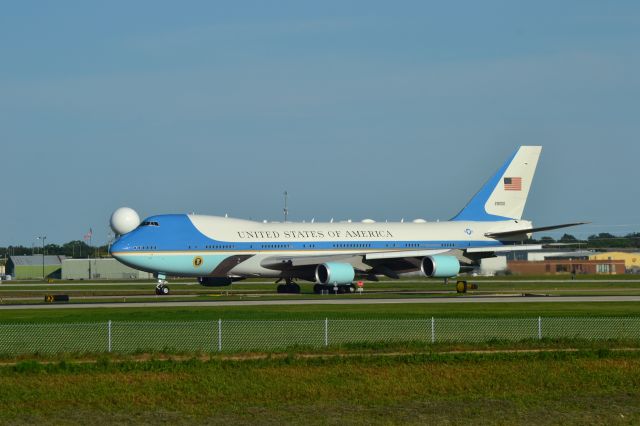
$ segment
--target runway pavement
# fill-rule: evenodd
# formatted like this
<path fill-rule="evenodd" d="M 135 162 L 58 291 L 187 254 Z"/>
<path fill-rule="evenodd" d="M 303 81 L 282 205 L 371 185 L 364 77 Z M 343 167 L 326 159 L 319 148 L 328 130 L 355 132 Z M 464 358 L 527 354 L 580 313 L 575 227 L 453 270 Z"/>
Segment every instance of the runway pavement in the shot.
<path fill-rule="evenodd" d="M 122 282 L 95 282 L 91 281 L 75 282 L 35 283 L 31 282 L 27 283 L 23 283 L 18 281 L 1 281 L 0 288 L 15 288 L 48 287 L 52 288 L 61 287 L 98 287 L 145 286 L 153 287 L 157 284 L 153 282 L 124 281 Z M 572 283 L 576 284 L 583 283 L 601 283 L 605 284 L 614 283 L 640 283 L 640 279 L 578 279 L 574 280 L 568 279 L 522 280 L 524 279 L 513 280 L 483 279 L 467 278 L 466 281 L 476 283 L 480 285 L 487 283 L 512 284 L 516 283 Z M 274 284 L 274 281 L 250 281 L 248 282 L 235 282 L 233 286 L 248 286 L 260 284 Z M 429 283 L 429 281 L 407 280 L 398 282 L 390 281 L 382 281 L 382 283 L 401 285 L 411 283 Z M 195 281 L 193 282 L 175 282 L 170 284 L 181 286 L 201 286 Z"/>
<path fill-rule="evenodd" d="M 0 305 L 0 310 L 53 309 L 119 308 L 148 308 L 171 307 L 208 307 L 253 306 L 306 305 L 339 305 L 402 304 L 444 304 L 467 303 L 554 303 L 621 302 L 640 302 L 640 296 L 473 296 L 453 297 L 377 299 L 355 296 L 348 297 L 334 296 L 318 296 L 318 299 L 264 300 L 218 301 L 171 301 L 115 303 L 42 304 L 26 305 Z"/>

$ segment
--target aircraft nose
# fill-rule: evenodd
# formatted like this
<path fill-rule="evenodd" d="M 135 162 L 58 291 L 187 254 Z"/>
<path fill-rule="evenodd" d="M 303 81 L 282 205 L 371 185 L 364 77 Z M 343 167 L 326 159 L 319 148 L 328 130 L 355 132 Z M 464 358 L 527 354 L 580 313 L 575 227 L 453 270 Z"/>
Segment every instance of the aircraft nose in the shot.
<path fill-rule="evenodd" d="M 118 257 L 118 253 L 121 252 L 125 251 L 128 249 L 128 245 L 122 241 L 122 237 L 111 244 L 109 251 L 112 256 L 116 258 Z"/>

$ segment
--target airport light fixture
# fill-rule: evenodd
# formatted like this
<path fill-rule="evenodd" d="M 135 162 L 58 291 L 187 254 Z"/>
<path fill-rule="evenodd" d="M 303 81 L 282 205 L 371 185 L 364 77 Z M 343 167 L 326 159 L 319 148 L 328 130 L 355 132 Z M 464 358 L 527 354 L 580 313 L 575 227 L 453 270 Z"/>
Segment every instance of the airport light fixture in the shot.
<path fill-rule="evenodd" d="M 78 258 L 80 258 L 82 257 L 81 252 L 82 246 L 80 241 L 74 241 L 72 245 L 72 257 L 75 258 L 76 258 L 75 253 L 75 251 L 76 245 L 79 249 L 79 253 Z"/>
<path fill-rule="evenodd" d="M 37 240 L 41 240 L 42 242 L 42 276 L 43 282 L 45 279 L 45 251 L 44 253 L 45 248 L 45 244 L 46 236 L 36 236 Z"/>

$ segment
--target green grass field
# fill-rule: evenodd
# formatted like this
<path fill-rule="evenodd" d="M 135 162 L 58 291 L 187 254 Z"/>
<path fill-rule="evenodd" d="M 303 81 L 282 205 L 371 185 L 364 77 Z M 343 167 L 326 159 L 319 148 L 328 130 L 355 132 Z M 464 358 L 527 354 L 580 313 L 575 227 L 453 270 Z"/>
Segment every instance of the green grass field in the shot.
<path fill-rule="evenodd" d="M 512 303 L 309 306 L 72 309 L 66 310 L 0 310 L 0 325 L 21 324 L 4 332 L 2 342 L 9 338 L 27 354 L 0 353 L 0 424 L 155 423 L 274 424 L 636 424 L 640 423 L 640 353 L 639 324 L 609 327 L 599 341 L 583 340 L 579 334 L 563 338 L 553 334 L 554 324 L 563 324 L 563 330 L 579 330 L 581 318 L 606 317 L 633 317 L 640 322 L 640 305 L 632 302 L 609 303 Z M 498 282 L 480 282 L 480 291 L 533 293 L 555 289 L 612 294 L 632 294 L 640 289 L 640 283 L 600 281 L 593 283 L 518 282 L 514 279 Z M 442 283 L 404 280 L 367 285 L 367 290 L 384 292 L 400 288 L 406 292 L 446 290 Z M 475 319 L 485 319 L 487 326 L 480 331 L 485 341 L 429 341 L 431 316 L 451 321 L 438 323 L 437 336 L 475 334 Z M 152 290 L 153 283 L 115 284 L 111 287 L 91 287 L 81 289 L 99 295 L 112 291 L 119 295 Z M 233 285 L 229 298 L 260 297 L 273 289 L 273 284 L 251 283 Z M 184 282 L 173 284 L 172 291 L 203 292 L 199 297 L 225 300 L 218 289 L 204 289 Z M 50 351 L 30 352 L 26 334 L 20 327 L 31 327 Z M 73 334 L 51 334 L 51 324 L 85 323 Z M 113 350 L 125 352 L 100 354 L 107 347 L 106 321 L 113 320 Z M 218 318 L 223 320 L 224 354 L 216 354 Z M 134 335 L 123 335 L 123 322 L 144 322 Z M 263 328 L 272 321 L 296 321 L 274 333 Z M 543 340 L 536 340 L 537 316 L 545 316 Z M 323 347 L 325 317 L 331 324 L 329 347 Z M 53 286 L 35 286 L 27 294 L 45 294 Z M 279 344 L 292 336 L 302 338 L 297 346 Z M 525 340 L 513 341 L 507 337 L 514 332 L 525 334 Z M 261 343 L 262 354 L 252 353 L 251 341 Z M 79 288 L 61 283 L 52 288 L 71 291 Z M 248 321 L 263 320 L 248 331 L 242 327 Z M 559 352 L 494 352 L 539 349 Z M 367 329 L 354 326 L 353 320 L 366 320 Z M 198 322 L 185 328 L 175 324 L 186 321 Z M 389 326 L 375 320 L 401 320 Z M 0 297 L 7 296 L 9 287 L 0 287 Z M 139 355 L 125 353 L 136 348 L 143 349 Z M 79 348 L 68 342 L 85 342 Z M 175 361 L 152 360 L 173 357 Z"/>
<path fill-rule="evenodd" d="M 46 365 L 28 361 L 0 368 L 0 423 L 7 424 L 128 424 L 133 423 L 156 424 L 384 424 L 637 424 L 640 420 L 640 356 L 637 352 L 586 351 L 568 352 L 471 354 L 403 354 L 388 356 L 314 357 L 288 356 L 283 358 L 234 360 L 134 361 L 115 362 L 106 358 L 93 363 L 58 362 Z"/>
<path fill-rule="evenodd" d="M 637 303 L 556 303 L 420 305 L 389 305 L 213 307 L 173 308 L 64 309 L 60 310 L 0 310 L 0 354 L 58 353 L 63 352 L 106 352 L 110 341 L 112 350 L 118 352 L 152 351 L 191 352 L 282 350 L 295 346 L 317 348 L 329 345 L 387 342 L 455 342 L 516 341 L 542 339 L 611 339 L 640 341 L 640 317 Z M 112 321 L 111 330 L 107 321 Z"/>
<path fill-rule="evenodd" d="M 201 320 L 212 321 L 220 319 L 255 319 L 274 320 L 278 319 L 317 320 L 326 318 L 333 319 L 346 319 L 369 318 L 392 319 L 401 318 L 408 319 L 437 317 L 526 317 L 549 316 L 638 316 L 640 312 L 640 305 L 634 302 L 542 303 L 532 302 L 528 303 L 484 303 L 439 305 L 435 304 L 352 305 L 342 305 L 338 306 L 322 305 L 198 307 L 116 308 L 103 309 L 99 308 L 49 310 L 45 309 L 11 310 L 0 310 L 0 323 L 32 323 L 63 322 L 68 323 L 119 321 L 196 321 Z"/>

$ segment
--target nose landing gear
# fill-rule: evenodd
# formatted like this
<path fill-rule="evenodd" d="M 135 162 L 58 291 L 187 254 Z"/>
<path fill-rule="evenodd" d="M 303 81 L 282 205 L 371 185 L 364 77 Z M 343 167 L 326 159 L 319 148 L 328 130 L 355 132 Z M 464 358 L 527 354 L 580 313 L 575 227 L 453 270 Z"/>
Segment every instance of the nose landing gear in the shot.
<path fill-rule="evenodd" d="M 155 291 L 156 295 L 168 295 L 170 294 L 170 290 L 168 286 L 168 281 L 166 281 L 166 276 L 162 275 L 158 275 L 157 278 L 158 278 L 158 282 L 155 288 Z"/>

